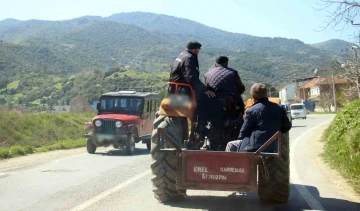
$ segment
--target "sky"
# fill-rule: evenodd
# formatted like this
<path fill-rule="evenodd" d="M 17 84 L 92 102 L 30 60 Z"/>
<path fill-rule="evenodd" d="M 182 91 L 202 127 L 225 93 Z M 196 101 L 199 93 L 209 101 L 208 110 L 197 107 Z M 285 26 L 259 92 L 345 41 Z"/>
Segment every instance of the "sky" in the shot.
<path fill-rule="evenodd" d="M 162 14 L 189 19 L 213 27 L 226 31 L 246 34 L 263 37 L 280 37 L 298 39 L 306 43 L 311 44 L 325 41 L 331 39 L 342 39 L 347 41 L 351 40 L 354 29 L 350 27 L 343 31 L 337 31 L 333 29 L 328 29 L 324 31 L 323 28 L 328 20 L 327 12 L 333 8 L 318 10 L 323 7 L 320 0 L 259 0 L 255 1 L 245 0 L 148 0 L 0 0 L 0 20 L 11 18 L 22 20 L 36 19 L 45 20 L 63 20 L 75 18 L 87 15 L 93 15 L 106 17 L 116 13 L 140 11 Z"/>

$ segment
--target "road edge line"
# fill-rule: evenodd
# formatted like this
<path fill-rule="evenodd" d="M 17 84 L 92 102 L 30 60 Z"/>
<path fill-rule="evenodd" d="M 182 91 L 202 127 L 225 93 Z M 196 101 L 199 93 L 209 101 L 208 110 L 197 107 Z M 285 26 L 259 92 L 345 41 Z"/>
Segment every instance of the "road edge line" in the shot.
<path fill-rule="evenodd" d="M 313 210 L 321 210 L 325 211 L 325 209 L 321 204 L 321 203 L 317 201 L 302 183 L 302 181 L 296 169 L 294 161 L 295 161 L 295 150 L 300 140 L 310 133 L 317 128 L 325 125 L 329 125 L 331 122 L 331 120 L 329 120 L 324 123 L 318 125 L 314 127 L 309 129 L 295 139 L 291 145 L 290 154 L 290 178 L 292 183 L 296 182 L 298 184 L 294 185 L 294 186 L 301 196 L 310 207 Z"/>
<path fill-rule="evenodd" d="M 62 161 L 73 158 L 83 156 L 89 154 L 87 153 L 83 153 L 81 154 L 75 155 L 67 157 L 62 158 L 52 161 L 54 163 L 58 163 L 56 162 Z"/>
<path fill-rule="evenodd" d="M 129 185 L 146 176 L 151 173 L 151 170 L 148 170 L 144 172 L 135 176 L 130 179 L 125 181 L 126 182 L 121 183 L 113 188 L 107 190 L 84 202 L 70 210 L 71 211 L 80 211 L 85 209 L 104 198 L 122 189 L 127 187 Z"/>

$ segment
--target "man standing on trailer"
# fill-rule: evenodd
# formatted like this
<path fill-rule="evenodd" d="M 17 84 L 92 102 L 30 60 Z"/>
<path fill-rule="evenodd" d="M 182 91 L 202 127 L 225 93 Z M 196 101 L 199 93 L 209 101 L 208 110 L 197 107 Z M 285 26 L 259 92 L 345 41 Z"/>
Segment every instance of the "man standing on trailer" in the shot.
<path fill-rule="evenodd" d="M 245 87 L 241 80 L 237 71 L 229 67 L 228 66 L 229 59 L 225 56 L 218 56 L 216 59 L 215 68 L 207 72 L 204 76 L 206 84 L 208 89 L 216 93 L 219 92 L 225 92 L 234 93 L 239 111 L 243 116 L 245 107 L 241 95 L 245 92 Z"/>
<path fill-rule="evenodd" d="M 245 90 L 245 86 L 242 82 L 238 73 L 235 69 L 228 67 L 229 59 L 225 56 L 217 56 L 215 63 L 215 68 L 207 72 L 204 76 L 206 84 L 208 89 L 216 93 L 230 93 L 234 94 L 236 102 L 236 114 L 238 118 L 238 123 L 236 123 L 235 129 L 231 136 L 235 139 L 238 135 L 243 122 L 243 117 L 245 106 L 241 94 L 243 94 Z"/>
<path fill-rule="evenodd" d="M 226 115 L 222 108 L 221 102 L 215 98 L 215 93 L 207 89 L 207 87 L 200 81 L 199 76 L 200 75 L 199 70 L 198 54 L 199 54 L 202 45 L 196 41 L 191 41 L 187 43 L 186 51 L 185 49 L 174 61 L 171 66 L 171 70 L 169 82 L 173 82 L 189 84 L 194 90 L 196 98 L 198 105 L 196 113 L 198 117 L 199 121 L 199 127 L 197 131 L 199 132 L 203 131 L 207 123 L 207 120 L 211 122 L 213 126 L 218 127 L 224 127 L 224 124 L 229 125 L 230 123 L 227 119 Z M 180 87 L 179 92 L 189 95 L 191 94 L 187 87 Z M 175 93 L 175 86 L 169 85 L 169 93 Z"/>

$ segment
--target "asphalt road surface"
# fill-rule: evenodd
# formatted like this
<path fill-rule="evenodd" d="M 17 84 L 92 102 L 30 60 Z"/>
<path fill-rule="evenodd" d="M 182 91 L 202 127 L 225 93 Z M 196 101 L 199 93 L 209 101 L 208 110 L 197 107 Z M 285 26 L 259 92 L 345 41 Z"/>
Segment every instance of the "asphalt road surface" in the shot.
<path fill-rule="evenodd" d="M 296 211 L 305 210 L 360 210 L 360 202 L 347 187 L 342 185 L 333 179 L 325 167 L 319 167 L 321 162 L 317 156 L 320 146 L 314 140 L 319 138 L 322 131 L 334 116 L 330 115 L 309 115 L 306 120 L 294 120 L 290 135 L 291 143 L 290 147 L 291 157 L 291 194 L 287 204 L 260 204 L 256 193 L 243 194 L 234 192 L 188 190 L 188 195 L 183 202 L 161 204 L 153 197 L 150 170 L 150 156 L 144 144 L 138 143 L 135 155 L 127 156 L 123 151 L 106 148 L 99 148 L 96 154 L 87 154 L 85 148 L 79 149 L 38 154 L 8 160 L 0 162 L 0 211 L 31 210 L 119 210 L 123 211 L 146 210 L 208 210 L 212 211 L 219 210 L 292 210 Z"/>

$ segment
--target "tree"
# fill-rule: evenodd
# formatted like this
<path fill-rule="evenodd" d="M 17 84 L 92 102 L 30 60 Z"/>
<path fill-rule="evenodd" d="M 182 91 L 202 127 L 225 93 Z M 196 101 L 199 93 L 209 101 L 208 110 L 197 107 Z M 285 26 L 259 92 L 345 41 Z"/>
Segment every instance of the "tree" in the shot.
<path fill-rule="evenodd" d="M 40 101 L 40 104 L 46 104 L 47 102 L 47 98 L 43 97 Z"/>
<path fill-rule="evenodd" d="M 88 98 L 84 96 L 77 96 L 73 98 L 72 98 L 70 102 L 70 112 L 85 112 L 89 111 L 89 106 L 92 110 L 92 108 L 88 101 Z"/>
<path fill-rule="evenodd" d="M 268 90 L 268 96 L 271 97 L 279 97 L 279 89 L 278 91 L 275 87 L 268 83 L 265 83 L 266 86 Z"/>
<path fill-rule="evenodd" d="M 0 78 L 0 89 L 6 88 L 8 83 L 9 83 L 9 79 L 5 78 Z"/>
<path fill-rule="evenodd" d="M 13 108 L 13 101 L 12 103 L 13 99 L 13 96 L 11 95 L 9 95 L 7 100 L 8 106 L 8 110 L 12 110 Z"/>
<path fill-rule="evenodd" d="M 7 101 L 3 98 L 0 98 L 0 105 L 5 105 Z"/>
<path fill-rule="evenodd" d="M 351 0 L 321 0 L 319 1 L 323 3 L 323 8 L 319 9 L 322 10 L 332 8 L 333 8 L 332 11 L 328 11 L 329 15 L 326 17 L 328 17 L 328 21 L 326 22 L 326 26 L 323 28 L 326 29 L 331 28 L 337 30 L 342 31 L 348 27 L 355 27 L 355 36 L 358 43 L 360 36 L 359 38 L 360 32 L 358 27 L 360 24 L 358 23 L 360 20 L 359 21 L 360 9 L 360 3 L 359 1 Z M 335 28 L 340 27 L 337 29 Z"/>
<path fill-rule="evenodd" d="M 53 106 L 58 102 L 54 99 L 52 97 L 49 101 L 48 99 L 47 106 L 48 104 L 48 109 L 51 110 L 53 109 Z"/>
<path fill-rule="evenodd" d="M 332 67 L 338 72 L 342 73 L 339 77 L 345 78 L 347 79 L 354 84 L 356 84 L 356 86 L 351 87 L 349 91 L 351 96 L 353 92 L 357 92 L 358 96 L 359 99 L 360 97 L 360 60 L 358 54 L 358 49 L 356 46 L 352 46 L 351 50 L 353 51 L 353 55 L 352 53 L 348 54 L 348 57 L 344 60 L 346 61 L 342 61 L 339 59 L 334 60 L 333 63 Z"/>
<path fill-rule="evenodd" d="M 320 86 L 320 94 L 319 99 L 318 106 L 324 109 L 324 111 L 328 111 L 327 112 L 331 111 L 331 106 L 332 106 L 334 101 L 333 98 L 334 97 L 333 94 L 331 84 L 324 84 Z"/>
<path fill-rule="evenodd" d="M 340 30 L 344 30 L 347 26 L 355 27 L 355 41 L 358 45 L 360 43 L 360 1 L 352 0 L 321 0 L 324 4 L 325 7 L 322 9 L 333 7 L 333 11 L 329 12 L 328 18 L 329 19 L 324 29 L 332 27 L 333 29 L 340 26 Z M 335 59 L 332 66 L 337 72 L 341 72 L 340 77 L 345 78 L 357 85 L 350 88 L 348 95 L 351 96 L 356 90 L 360 99 L 360 61 L 358 57 L 358 46 L 356 45 L 352 45 L 342 51 L 348 53 L 348 55 L 344 62 L 339 59 Z"/>

